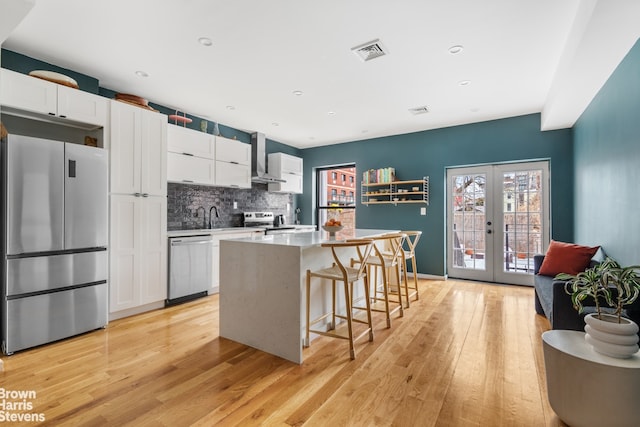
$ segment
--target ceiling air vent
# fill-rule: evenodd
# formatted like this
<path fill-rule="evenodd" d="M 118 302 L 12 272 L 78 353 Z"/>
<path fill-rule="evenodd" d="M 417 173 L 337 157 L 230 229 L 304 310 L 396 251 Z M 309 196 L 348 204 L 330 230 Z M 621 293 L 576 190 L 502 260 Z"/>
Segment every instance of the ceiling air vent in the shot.
<path fill-rule="evenodd" d="M 386 50 L 378 39 L 366 43 L 355 47 L 351 49 L 359 58 L 365 62 L 388 54 Z"/>
<path fill-rule="evenodd" d="M 410 108 L 409 111 L 414 115 L 418 115 L 428 113 L 429 111 L 427 107 L 428 106 L 422 106 L 420 107 Z"/>

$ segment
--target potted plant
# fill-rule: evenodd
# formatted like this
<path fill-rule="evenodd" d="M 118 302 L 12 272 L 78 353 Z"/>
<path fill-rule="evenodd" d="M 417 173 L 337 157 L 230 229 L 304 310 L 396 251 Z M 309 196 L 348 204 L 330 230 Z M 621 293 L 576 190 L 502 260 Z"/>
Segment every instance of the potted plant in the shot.
<path fill-rule="evenodd" d="M 638 351 L 638 324 L 623 316 L 624 307 L 634 302 L 640 295 L 640 266 L 621 267 L 613 258 L 607 257 L 604 261 L 576 275 L 571 275 L 563 273 L 557 275 L 556 279 L 566 281 L 565 291 L 570 294 L 574 308 L 581 314 L 584 310 L 584 300 L 594 301 L 595 312 L 585 315 L 585 338 L 597 352 L 615 357 L 624 358 L 629 357 Z"/>

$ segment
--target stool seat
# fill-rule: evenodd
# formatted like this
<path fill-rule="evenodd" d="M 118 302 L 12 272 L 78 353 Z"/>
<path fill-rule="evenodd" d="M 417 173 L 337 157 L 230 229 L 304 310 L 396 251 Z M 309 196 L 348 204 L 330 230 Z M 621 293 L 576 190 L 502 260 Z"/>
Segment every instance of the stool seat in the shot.
<path fill-rule="evenodd" d="M 316 277 L 320 277 L 335 280 L 343 280 L 344 274 L 338 265 L 334 265 L 334 266 L 318 270 L 312 272 L 312 276 Z M 361 273 L 359 269 L 345 266 L 344 269 L 346 273 L 347 281 L 353 282 L 361 278 Z"/>

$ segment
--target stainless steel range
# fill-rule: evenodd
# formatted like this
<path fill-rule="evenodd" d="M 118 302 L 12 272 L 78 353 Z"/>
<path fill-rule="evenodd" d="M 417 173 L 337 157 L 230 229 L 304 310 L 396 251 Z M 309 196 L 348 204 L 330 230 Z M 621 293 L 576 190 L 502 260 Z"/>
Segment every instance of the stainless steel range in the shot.
<path fill-rule="evenodd" d="M 289 225 L 285 224 L 284 216 L 280 215 L 275 215 L 271 212 L 244 212 L 244 227 L 255 227 L 264 228 L 267 235 L 293 233 L 310 232 L 315 231 L 315 227 L 313 226 Z"/>

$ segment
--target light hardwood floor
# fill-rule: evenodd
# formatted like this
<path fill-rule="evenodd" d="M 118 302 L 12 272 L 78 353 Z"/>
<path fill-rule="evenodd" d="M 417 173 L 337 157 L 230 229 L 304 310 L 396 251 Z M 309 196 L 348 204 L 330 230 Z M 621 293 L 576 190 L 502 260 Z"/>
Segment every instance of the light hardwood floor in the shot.
<path fill-rule="evenodd" d="M 44 414 L 47 423 L 58 426 L 206 426 L 217 425 L 368 426 L 381 425 L 406 426 L 563 426 L 549 407 L 546 393 L 540 334 L 549 328 L 548 321 L 534 312 L 532 288 L 450 280 L 446 281 L 420 280 L 421 300 L 413 302 L 403 318 L 394 318 L 391 330 L 385 328 L 384 314 L 374 313 L 376 339 L 371 343 L 365 340 L 356 343 L 357 359 L 351 362 L 346 341 L 323 337 L 313 341 L 300 366 L 218 336 L 218 296 L 212 296 L 186 304 L 111 322 L 106 329 L 3 357 L 5 370 L 0 375 L 0 386 L 6 390 L 35 390 L 32 410 L 8 412 Z"/>

